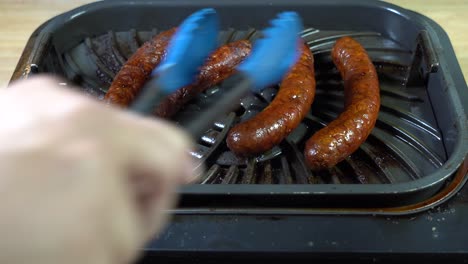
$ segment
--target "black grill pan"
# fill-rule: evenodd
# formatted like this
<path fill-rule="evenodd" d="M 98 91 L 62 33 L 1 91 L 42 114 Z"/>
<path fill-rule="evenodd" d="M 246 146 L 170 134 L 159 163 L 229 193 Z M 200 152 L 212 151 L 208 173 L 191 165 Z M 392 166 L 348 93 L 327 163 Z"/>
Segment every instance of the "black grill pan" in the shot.
<path fill-rule="evenodd" d="M 413 204 L 429 198 L 451 181 L 452 177 L 466 157 L 468 149 L 468 133 L 467 120 L 468 90 L 447 35 L 438 25 L 426 17 L 390 4 L 374 1 L 299 1 L 259 0 L 255 1 L 215 0 L 187 1 L 105 1 L 84 6 L 51 19 L 35 31 L 28 43 L 13 76 L 13 80 L 44 72 L 56 73 L 81 86 L 84 93 L 101 99 L 113 78 L 127 58 L 144 42 L 159 32 L 174 26 L 193 11 L 208 6 L 216 8 L 222 19 L 223 32 L 219 35 L 219 44 L 245 38 L 253 40 L 259 36 L 257 30 L 266 26 L 267 21 L 280 11 L 289 10 L 298 11 L 306 27 L 302 36 L 314 52 L 317 83 L 317 94 L 311 111 L 298 128 L 281 144 L 263 155 L 249 159 L 240 159 L 229 152 L 224 142 L 225 134 L 231 126 L 256 114 L 270 102 L 278 87 L 265 90 L 262 94 L 243 98 L 238 110 L 223 117 L 200 139 L 192 154 L 207 165 L 207 171 L 201 178 L 200 183 L 182 188 L 182 198 L 179 210 L 192 213 L 203 212 L 241 212 L 245 210 L 256 211 L 287 208 L 347 208 L 351 207 L 380 208 Z M 350 34 L 364 45 L 376 66 L 381 84 L 382 107 L 376 127 L 369 138 L 357 152 L 331 170 L 319 173 L 308 170 L 304 165 L 302 150 L 308 137 L 338 115 L 343 106 L 342 82 L 330 59 L 330 50 L 335 39 Z M 209 102 L 210 96 L 233 84 L 223 83 L 208 90 L 192 101 L 175 117 L 175 122 L 194 117 Z"/>

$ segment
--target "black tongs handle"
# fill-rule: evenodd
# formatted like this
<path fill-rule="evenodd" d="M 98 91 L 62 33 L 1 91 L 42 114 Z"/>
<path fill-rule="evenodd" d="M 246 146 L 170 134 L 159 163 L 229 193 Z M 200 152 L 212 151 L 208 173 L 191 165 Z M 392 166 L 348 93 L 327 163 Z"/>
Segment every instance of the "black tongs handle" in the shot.
<path fill-rule="evenodd" d="M 130 110 L 131 110 L 144 115 L 150 115 L 154 114 L 155 107 L 160 104 L 165 97 L 169 95 L 162 90 L 157 84 L 156 78 L 152 78 L 146 83 L 142 89 L 141 93 L 136 99 L 130 106 Z"/>
<path fill-rule="evenodd" d="M 227 113 L 236 109 L 239 105 L 240 100 L 248 94 L 252 90 L 253 84 L 249 78 L 242 74 L 239 73 L 231 77 L 238 80 L 238 84 L 226 91 L 219 91 L 213 95 L 213 99 L 214 103 L 207 109 L 201 112 L 199 116 L 195 119 L 188 122 L 185 126 L 186 131 L 188 132 L 196 139 L 200 138 L 213 124 L 223 114 Z"/>

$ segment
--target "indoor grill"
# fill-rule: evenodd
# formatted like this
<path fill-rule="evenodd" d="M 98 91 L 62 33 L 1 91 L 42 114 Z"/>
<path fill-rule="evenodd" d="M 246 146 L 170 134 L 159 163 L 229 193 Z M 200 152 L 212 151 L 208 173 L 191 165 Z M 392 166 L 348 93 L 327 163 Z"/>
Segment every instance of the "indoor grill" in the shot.
<path fill-rule="evenodd" d="M 306 1 L 302 0 L 226 0 L 222 1 L 157 0 L 153 1 L 104 1 L 83 6 L 51 19 L 36 30 L 28 42 L 13 76 L 13 80 L 44 72 L 59 74 L 81 89 L 84 94 L 101 100 L 117 72 L 138 47 L 158 33 L 175 26 L 189 14 L 203 7 L 214 7 L 219 14 L 223 29 L 218 38 L 219 45 L 242 39 L 254 41 L 261 36 L 260 30 L 278 12 L 289 10 L 299 12 L 306 29 L 300 35 L 314 53 L 317 89 L 312 108 L 299 126 L 280 144 L 262 155 L 248 158 L 238 157 L 227 148 L 225 140 L 230 127 L 256 115 L 270 103 L 278 90 L 277 86 L 243 97 L 236 111 L 222 115 L 198 141 L 190 153 L 206 169 L 197 183 L 180 189 L 181 199 L 167 230 L 147 246 L 143 262 L 237 263 L 241 261 L 265 261 L 279 263 L 316 259 L 322 263 L 344 260 L 358 262 L 386 262 L 397 261 L 404 257 L 409 260 L 468 260 L 468 236 L 464 228 L 468 221 L 468 187 L 464 188 L 468 167 L 468 89 L 446 33 L 433 21 L 419 14 L 383 2 L 359 0 Z M 343 108 L 344 96 L 342 79 L 331 59 L 330 51 L 335 41 L 342 36 L 351 36 L 363 45 L 375 65 L 379 77 L 381 93 L 381 107 L 376 125 L 366 142 L 354 153 L 331 169 L 315 172 L 306 167 L 303 154 L 305 142 L 316 132 L 338 116 Z M 172 120 L 182 126 L 210 105 L 215 95 L 234 86 L 235 79 L 228 80 L 208 89 L 189 102 Z"/>

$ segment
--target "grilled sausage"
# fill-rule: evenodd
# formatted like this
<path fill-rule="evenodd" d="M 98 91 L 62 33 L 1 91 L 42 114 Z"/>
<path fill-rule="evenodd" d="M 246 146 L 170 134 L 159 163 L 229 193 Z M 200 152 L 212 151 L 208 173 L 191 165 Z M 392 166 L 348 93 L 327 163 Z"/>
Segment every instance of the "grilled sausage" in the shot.
<path fill-rule="evenodd" d="M 166 54 L 166 48 L 172 36 L 173 36 L 177 28 L 173 28 L 157 35 L 142 45 L 128 60 L 115 77 L 110 87 L 105 96 L 106 101 L 118 106 L 127 107 L 136 96 L 150 76 L 152 71 L 164 58 Z"/>
<path fill-rule="evenodd" d="M 377 74 L 375 68 L 363 47 L 356 41 L 349 37 L 343 37 L 337 41 L 332 50 L 332 58 L 344 81 L 345 103 L 344 111 L 324 128 L 315 133 L 306 143 L 304 152 L 306 161 L 309 167 L 315 170 L 325 169 L 333 166 L 344 159 L 358 149 L 361 144 L 366 140 L 375 125 L 378 116 L 380 105 L 379 83 Z"/>
<path fill-rule="evenodd" d="M 211 54 L 207 59 L 205 63 L 201 68 L 196 80 L 193 84 L 179 89 L 174 93 L 165 98 L 156 108 L 155 115 L 164 118 L 169 118 L 179 111 L 185 103 L 194 98 L 197 94 L 214 85 L 222 81 L 232 75 L 236 66 L 246 58 L 250 54 L 251 48 L 251 43 L 246 40 L 240 40 L 220 47 Z"/>
<path fill-rule="evenodd" d="M 259 114 L 247 121 L 237 125 L 230 130 L 227 139 L 227 145 L 236 154 L 241 156 L 256 155 L 266 151 L 278 144 L 293 130 L 297 127 L 309 110 L 315 95 L 315 88 L 314 63 L 313 56 L 309 48 L 305 43 L 301 43 L 300 48 L 300 57 L 299 59 L 281 82 L 279 91 L 272 102 Z"/>

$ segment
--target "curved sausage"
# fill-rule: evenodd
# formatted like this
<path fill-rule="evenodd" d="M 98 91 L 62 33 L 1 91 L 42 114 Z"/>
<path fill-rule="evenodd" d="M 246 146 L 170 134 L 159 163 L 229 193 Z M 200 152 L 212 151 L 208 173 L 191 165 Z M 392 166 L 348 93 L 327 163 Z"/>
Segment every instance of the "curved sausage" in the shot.
<path fill-rule="evenodd" d="M 204 65 L 200 68 L 200 72 L 195 82 L 188 86 L 179 89 L 174 93 L 165 98 L 155 109 L 155 115 L 164 118 L 169 118 L 179 111 L 185 103 L 194 98 L 197 94 L 214 85 L 222 81 L 232 75 L 237 65 L 243 61 L 250 53 L 251 49 L 251 43 L 247 40 L 240 40 L 222 46 L 213 52 L 207 59 Z"/>
<path fill-rule="evenodd" d="M 344 111 L 324 128 L 315 133 L 306 143 L 304 153 L 306 161 L 309 167 L 315 170 L 325 169 L 333 166 L 344 159 L 358 149 L 361 144 L 366 140 L 375 125 L 378 116 L 380 105 L 379 83 L 377 74 L 375 68 L 363 47 L 356 41 L 349 37 L 343 37 L 337 41 L 332 50 L 332 58 L 344 81 L 345 105 Z"/>
<path fill-rule="evenodd" d="M 256 155 L 265 152 L 281 142 L 290 132 L 296 128 L 310 109 L 312 103 L 315 95 L 315 88 L 314 63 L 313 56 L 309 48 L 305 43 L 301 43 L 300 48 L 300 58 L 284 78 L 281 83 L 279 91 L 272 102 L 259 114 L 247 121 L 237 125 L 230 130 L 227 139 L 227 145 L 235 154 L 244 156 L 249 155 Z"/>
<path fill-rule="evenodd" d="M 172 36 L 173 36 L 177 28 L 173 28 L 157 35 L 142 45 L 128 60 L 118 72 L 106 94 L 104 99 L 112 104 L 124 107 L 128 106 L 142 88 L 149 77 L 153 69 L 162 61 L 166 54 L 166 48 Z"/>

